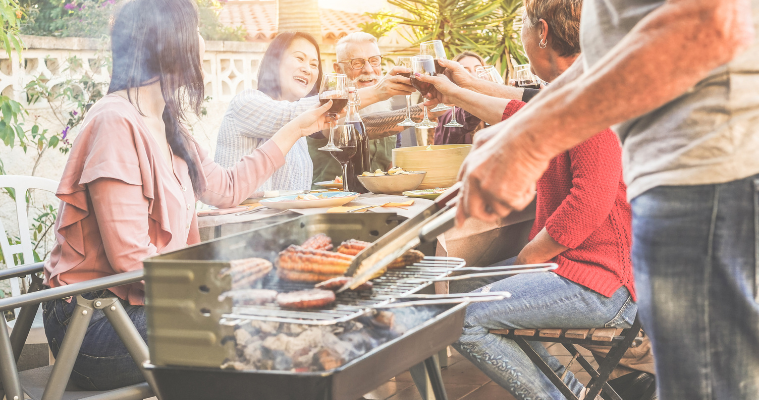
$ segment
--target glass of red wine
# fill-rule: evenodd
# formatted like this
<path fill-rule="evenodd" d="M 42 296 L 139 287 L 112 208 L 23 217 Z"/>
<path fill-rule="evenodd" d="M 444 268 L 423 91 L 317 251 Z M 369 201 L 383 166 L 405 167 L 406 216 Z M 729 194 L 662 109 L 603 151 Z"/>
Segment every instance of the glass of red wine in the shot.
<path fill-rule="evenodd" d="M 327 113 L 335 119 L 347 104 L 348 98 L 347 76 L 343 74 L 330 73 L 324 75 L 322 79 L 319 96 L 319 100 L 322 105 L 332 100 L 332 105 Z M 334 120 L 330 125 L 330 135 L 328 144 L 318 149 L 322 151 L 337 152 L 341 151 L 334 143 L 335 125 Z"/>
<path fill-rule="evenodd" d="M 420 44 L 420 55 L 429 55 L 433 57 L 436 71 L 437 74 L 442 74 L 446 69 L 439 64 L 439 59 L 447 59 L 445 49 L 442 40 L 431 40 Z M 437 112 L 448 110 L 452 108 L 440 103 L 430 111 Z"/>
<path fill-rule="evenodd" d="M 411 104 L 410 95 L 406 95 L 406 118 L 396 125 L 406 127 L 411 127 L 416 126 L 416 124 L 411 117 L 410 110 Z M 411 61 L 412 57 L 408 56 L 399 56 L 397 65 L 403 67 L 410 69 L 412 68 Z M 410 78 L 411 73 L 402 73 L 399 74 L 407 78 Z"/>
<path fill-rule="evenodd" d="M 515 78 L 516 86 L 519 87 L 535 89 L 540 89 L 540 83 L 537 77 L 531 72 L 531 68 L 529 64 L 525 64 L 523 65 L 518 65 L 515 70 Z"/>
<path fill-rule="evenodd" d="M 415 88 L 424 96 L 429 93 L 433 88 L 433 84 L 422 82 L 415 78 L 416 74 L 434 76 L 436 75 L 435 63 L 433 57 L 429 55 L 420 55 L 412 57 L 412 68 L 411 82 L 413 87 Z M 437 123 L 429 120 L 426 107 L 424 107 L 424 118 L 420 123 L 415 125 L 418 127 L 433 128 L 437 126 Z"/>
<path fill-rule="evenodd" d="M 337 130 L 337 134 L 334 140 L 337 150 L 335 151 L 330 151 L 331 155 L 341 164 L 343 173 L 343 189 L 345 192 L 349 192 L 348 180 L 348 164 L 351 159 L 357 152 L 358 140 L 358 133 L 353 124 L 346 124 L 344 125 L 340 125 Z"/>

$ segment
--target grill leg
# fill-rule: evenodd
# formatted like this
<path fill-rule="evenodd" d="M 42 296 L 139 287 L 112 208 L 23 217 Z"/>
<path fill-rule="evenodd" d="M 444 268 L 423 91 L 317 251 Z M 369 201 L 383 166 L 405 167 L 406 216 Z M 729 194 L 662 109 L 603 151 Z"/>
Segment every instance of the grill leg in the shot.
<path fill-rule="evenodd" d="M 420 394 L 423 400 L 447 400 L 447 395 L 443 383 L 438 362 L 436 355 L 426 359 L 425 361 L 414 366 L 409 370 Z"/>

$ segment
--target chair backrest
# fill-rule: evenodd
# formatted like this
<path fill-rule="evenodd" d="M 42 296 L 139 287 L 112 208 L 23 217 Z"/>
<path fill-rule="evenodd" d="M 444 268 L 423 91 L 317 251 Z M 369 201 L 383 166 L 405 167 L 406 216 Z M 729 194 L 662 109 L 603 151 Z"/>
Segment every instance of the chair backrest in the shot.
<path fill-rule="evenodd" d="M 30 235 L 26 199 L 27 192 L 31 189 L 39 189 L 55 193 L 60 182 L 49 179 L 31 176 L 5 175 L 0 175 L 0 188 L 11 188 L 15 190 L 17 218 L 20 244 L 10 245 L 7 231 L 4 226 L 2 220 L 0 220 L 0 249 L 2 250 L 7 268 L 12 268 L 18 266 L 14 260 L 14 255 L 19 254 L 23 255 L 24 263 L 34 263 L 32 241 Z M 12 296 L 16 296 L 20 294 L 19 279 L 15 278 L 10 280 Z"/>

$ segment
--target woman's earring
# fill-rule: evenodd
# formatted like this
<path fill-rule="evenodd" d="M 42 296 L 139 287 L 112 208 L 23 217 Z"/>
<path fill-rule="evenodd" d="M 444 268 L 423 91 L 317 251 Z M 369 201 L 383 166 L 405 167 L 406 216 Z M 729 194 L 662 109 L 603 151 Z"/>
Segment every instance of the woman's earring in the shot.
<path fill-rule="evenodd" d="M 541 39 L 541 41 L 539 43 L 539 47 L 545 49 L 547 46 L 547 40 Z"/>

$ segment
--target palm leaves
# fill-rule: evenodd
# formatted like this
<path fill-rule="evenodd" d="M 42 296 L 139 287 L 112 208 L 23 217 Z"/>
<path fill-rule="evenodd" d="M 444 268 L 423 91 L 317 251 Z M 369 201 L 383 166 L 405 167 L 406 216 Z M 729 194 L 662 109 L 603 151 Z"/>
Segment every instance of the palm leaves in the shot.
<path fill-rule="evenodd" d="M 484 56 L 488 63 L 495 65 L 503 72 L 511 71 L 512 57 L 519 63 L 526 62 L 518 32 L 514 27 L 514 22 L 519 19 L 523 0 L 388 0 L 390 4 L 403 10 L 404 14 L 374 13 L 374 17 L 390 17 L 396 20 L 399 25 L 408 28 L 400 34 L 414 45 L 429 40 L 442 40 L 450 56 L 466 50 L 474 51 Z"/>

